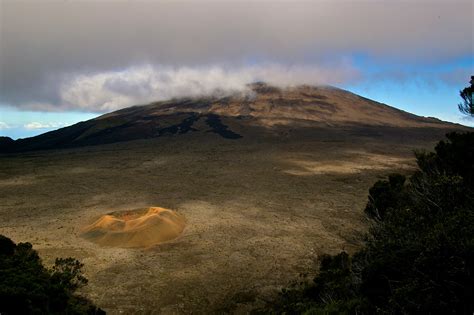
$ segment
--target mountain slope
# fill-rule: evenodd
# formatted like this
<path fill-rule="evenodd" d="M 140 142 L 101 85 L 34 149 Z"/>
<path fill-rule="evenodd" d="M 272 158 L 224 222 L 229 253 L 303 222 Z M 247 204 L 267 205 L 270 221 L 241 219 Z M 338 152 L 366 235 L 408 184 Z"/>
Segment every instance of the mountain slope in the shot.
<path fill-rule="evenodd" d="M 347 127 L 362 126 L 408 128 L 448 128 L 460 127 L 436 119 L 417 116 L 359 96 L 344 90 L 331 87 L 321 87 L 301 86 L 293 88 L 281 89 L 261 83 L 249 85 L 250 93 L 225 97 L 213 97 L 193 99 L 182 99 L 153 103 L 148 105 L 131 107 L 103 115 L 97 118 L 34 137 L 15 141 L 3 141 L 0 146 L 2 152 L 61 148 L 108 143 L 198 132 L 213 133 L 228 139 L 236 140 L 242 137 L 241 133 L 255 127 L 266 132 L 276 129 L 323 127 Z"/>

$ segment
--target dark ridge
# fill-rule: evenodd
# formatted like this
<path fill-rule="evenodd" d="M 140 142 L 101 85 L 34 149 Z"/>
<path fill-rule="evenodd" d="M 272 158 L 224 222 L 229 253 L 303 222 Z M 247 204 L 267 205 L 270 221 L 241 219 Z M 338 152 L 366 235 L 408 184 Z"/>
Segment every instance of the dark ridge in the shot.
<path fill-rule="evenodd" d="M 256 92 L 259 93 L 265 94 L 266 93 L 277 93 L 281 91 L 282 90 L 278 88 L 273 86 L 267 85 L 266 83 L 260 82 L 255 82 L 257 83 L 250 84 L 251 89 Z"/>
<path fill-rule="evenodd" d="M 196 114 L 191 114 L 191 116 L 187 118 L 184 119 L 181 123 L 177 124 L 167 127 L 163 128 L 158 131 L 158 136 L 161 136 L 167 133 L 172 134 L 184 134 L 190 131 L 197 131 L 197 129 L 192 128 L 192 125 L 198 120 L 199 120 L 200 116 Z"/>
<path fill-rule="evenodd" d="M 297 108 L 302 105 L 305 105 L 309 104 L 313 105 L 312 111 L 316 113 L 320 112 L 320 113 L 324 114 L 325 112 L 334 113 L 336 112 L 336 108 L 334 104 L 320 99 L 321 98 L 315 98 L 318 99 L 313 101 L 301 100 L 291 100 L 280 98 L 274 100 L 270 100 L 272 107 L 293 107 Z"/>
<path fill-rule="evenodd" d="M 12 138 L 8 137 L 0 136 L 0 150 L 2 150 L 10 148 L 15 142 Z"/>
<path fill-rule="evenodd" d="M 36 150 L 40 150 L 54 148 L 61 148 L 68 147 L 77 138 L 93 126 L 93 122 L 89 121 L 85 122 L 81 122 L 72 126 L 63 128 L 45 133 L 31 138 L 19 139 L 6 148 L 0 147 L 2 153 L 5 152 L 12 152 Z"/>
<path fill-rule="evenodd" d="M 317 105 L 318 109 L 320 109 L 328 111 L 332 113 L 335 113 L 336 111 L 336 106 L 328 102 L 324 101 L 315 101 L 314 104 Z"/>
<path fill-rule="evenodd" d="M 211 99 L 203 98 L 186 98 L 184 99 L 175 99 L 168 101 L 158 103 L 154 103 L 158 105 L 159 105 L 160 109 L 171 109 L 176 108 L 176 109 L 188 107 L 197 110 L 207 110 L 211 104 Z"/>
<path fill-rule="evenodd" d="M 76 146 L 93 145 L 113 143 L 116 142 L 133 140 L 141 138 L 150 138 L 153 131 L 153 126 L 152 122 L 143 120 L 142 121 L 132 122 L 125 122 L 121 124 L 116 126 L 112 126 L 95 132 L 89 135 L 85 136 L 81 139 L 78 139 L 68 146 Z M 135 128 L 141 123 L 140 129 Z"/>
<path fill-rule="evenodd" d="M 198 131 L 191 126 L 200 118 L 199 114 L 193 113 L 179 113 L 159 117 L 147 116 L 142 117 L 133 115 L 134 110 L 128 109 L 127 111 L 131 116 L 127 120 L 114 116 L 105 118 L 98 120 L 92 120 L 45 133 L 31 138 L 21 139 L 15 141 L 9 138 L 0 138 L 0 153 L 6 153 L 21 152 L 39 150 L 59 149 L 94 145 L 98 145 L 149 138 L 158 137 L 167 133 L 174 134 L 182 134 L 192 131 Z M 98 130 L 94 130 L 98 124 L 111 125 Z"/>
<path fill-rule="evenodd" d="M 229 139 L 237 139 L 242 138 L 242 136 L 228 129 L 228 126 L 223 124 L 219 116 L 214 114 L 208 114 L 207 117 L 206 122 L 212 129 L 212 130 L 208 132 L 213 132 L 218 134 L 224 138 Z"/>
<path fill-rule="evenodd" d="M 305 97 L 314 99 L 323 100 L 327 99 L 327 97 L 323 95 L 319 95 L 311 94 L 305 92 L 301 92 L 301 95 Z"/>

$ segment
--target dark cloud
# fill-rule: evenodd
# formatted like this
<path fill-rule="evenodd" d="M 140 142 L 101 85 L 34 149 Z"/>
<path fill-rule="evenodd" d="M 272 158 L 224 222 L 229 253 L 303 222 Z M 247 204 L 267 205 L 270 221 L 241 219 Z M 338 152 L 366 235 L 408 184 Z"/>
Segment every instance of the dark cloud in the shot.
<path fill-rule="evenodd" d="M 34 108 L 57 108 L 84 107 L 73 102 L 88 104 L 88 110 L 98 106 L 98 110 L 113 108 L 106 95 L 112 95 L 117 105 L 117 95 L 121 96 L 120 107 L 133 101 L 148 100 L 144 95 L 157 86 L 151 86 L 150 82 L 160 83 L 162 87 L 175 86 L 175 90 L 167 94 L 174 95 L 180 91 L 197 90 L 190 79 L 175 76 L 194 71 L 201 71 L 200 75 L 211 75 L 217 64 L 226 76 L 223 84 L 233 86 L 238 74 L 250 79 L 290 76 L 295 82 L 329 82 L 354 79 L 354 70 L 345 58 L 356 51 L 378 58 L 392 58 L 414 63 L 438 62 L 449 58 L 473 54 L 473 1 L 391 1 L 387 0 L 347 1 L 222 1 L 218 2 L 200 1 L 27 1 L 2 0 L 0 4 L 0 101 L 14 106 Z M 155 70 L 147 79 L 136 72 L 138 68 Z M 78 81 L 91 83 L 80 91 L 71 87 Z M 109 78 L 97 90 L 95 86 L 101 74 Z M 133 71 L 137 81 L 121 78 L 128 71 Z M 328 75 L 328 64 L 334 65 L 336 75 Z M 64 89 L 76 94 L 76 98 L 68 98 Z M 90 94 L 102 88 L 100 96 Z M 178 82 L 186 82 L 191 86 L 179 86 Z M 340 69 L 348 64 L 347 74 Z M 267 71 L 261 64 L 271 65 Z M 260 70 L 252 69 L 257 62 Z M 313 69 L 317 75 L 308 74 Z M 205 92 L 210 89 L 199 87 Z"/>

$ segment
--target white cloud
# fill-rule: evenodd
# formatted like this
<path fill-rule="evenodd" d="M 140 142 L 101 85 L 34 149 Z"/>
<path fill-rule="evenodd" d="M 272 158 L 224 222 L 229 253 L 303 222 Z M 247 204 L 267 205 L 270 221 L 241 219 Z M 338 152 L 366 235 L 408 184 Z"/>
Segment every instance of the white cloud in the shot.
<path fill-rule="evenodd" d="M 147 65 L 129 68 L 119 71 L 110 71 L 88 74 L 71 75 L 63 81 L 58 90 L 59 99 L 58 103 L 27 103 L 21 107 L 39 110 L 77 110 L 97 112 L 105 112 L 120 109 L 128 106 L 142 104 L 179 97 L 194 97 L 210 95 L 224 95 L 249 92 L 247 84 L 258 81 L 264 81 L 277 86 L 285 86 L 301 84 L 335 84 L 353 80 L 359 76 L 358 70 L 353 67 L 349 62 L 343 60 L 338 63 L 325 66 L 305 66 L 301 65 L 291 66 L 286 66 L 278 64 L 269 64 L 254 66 L 227 68 L 222 66 L 190 67 L 155 66 Z"/>
<path fill-rule="evenodd" d="M 42 123 L 40 122 L 32 122 L 25 124 L 23 127 L 28 130 L 45 129 L 59 128 L 64 127 L 68 125 L 67 123 L 55 122 Z"/>
<path fill-rule="evenodd" d="M 10 129 L 11 127 L 11 126 L 4 122 L 1 122 L 0 120 L 0 130 Z"/>

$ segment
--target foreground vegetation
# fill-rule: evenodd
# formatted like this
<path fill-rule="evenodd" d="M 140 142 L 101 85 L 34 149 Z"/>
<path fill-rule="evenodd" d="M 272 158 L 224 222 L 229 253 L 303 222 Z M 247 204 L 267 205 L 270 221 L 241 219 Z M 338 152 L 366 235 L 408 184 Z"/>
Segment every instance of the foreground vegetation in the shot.
<path fill-rule="evenodd" d="M 279 301 L 271 308 L 278 313 L 336 314 L 472 314 L 474 310 L 474 133 L 447 134 L 448 141 L 439 141 L 434 153 L 418 152 L 416 156 L 419 169 L 408 179 L 398 174 L 391 175 L 387 180 L 379 181 L 370 189 L 368 202 L 365 211 L 372 223 L 363 248 L 351 257 L 345 251 L 335 256 L 321 257 L 319 273 L 313 282 L 301 284 L 284 290 Z"/>
<path fill-rule="evenodd" d="M 82 274 L 81 268 L 84 266 L 78 261 L 72 258 L 56 259 L 55 265 L 50 269 L 44 267 L 37 253 L 29 242 L 16 244 L 7 237 L 0 235 L 0 314 L 105 314 L 105 312 L 96 307 L 88 300 L 75 294 L 76 290 L 86 284 L 87 280 Z"/>

